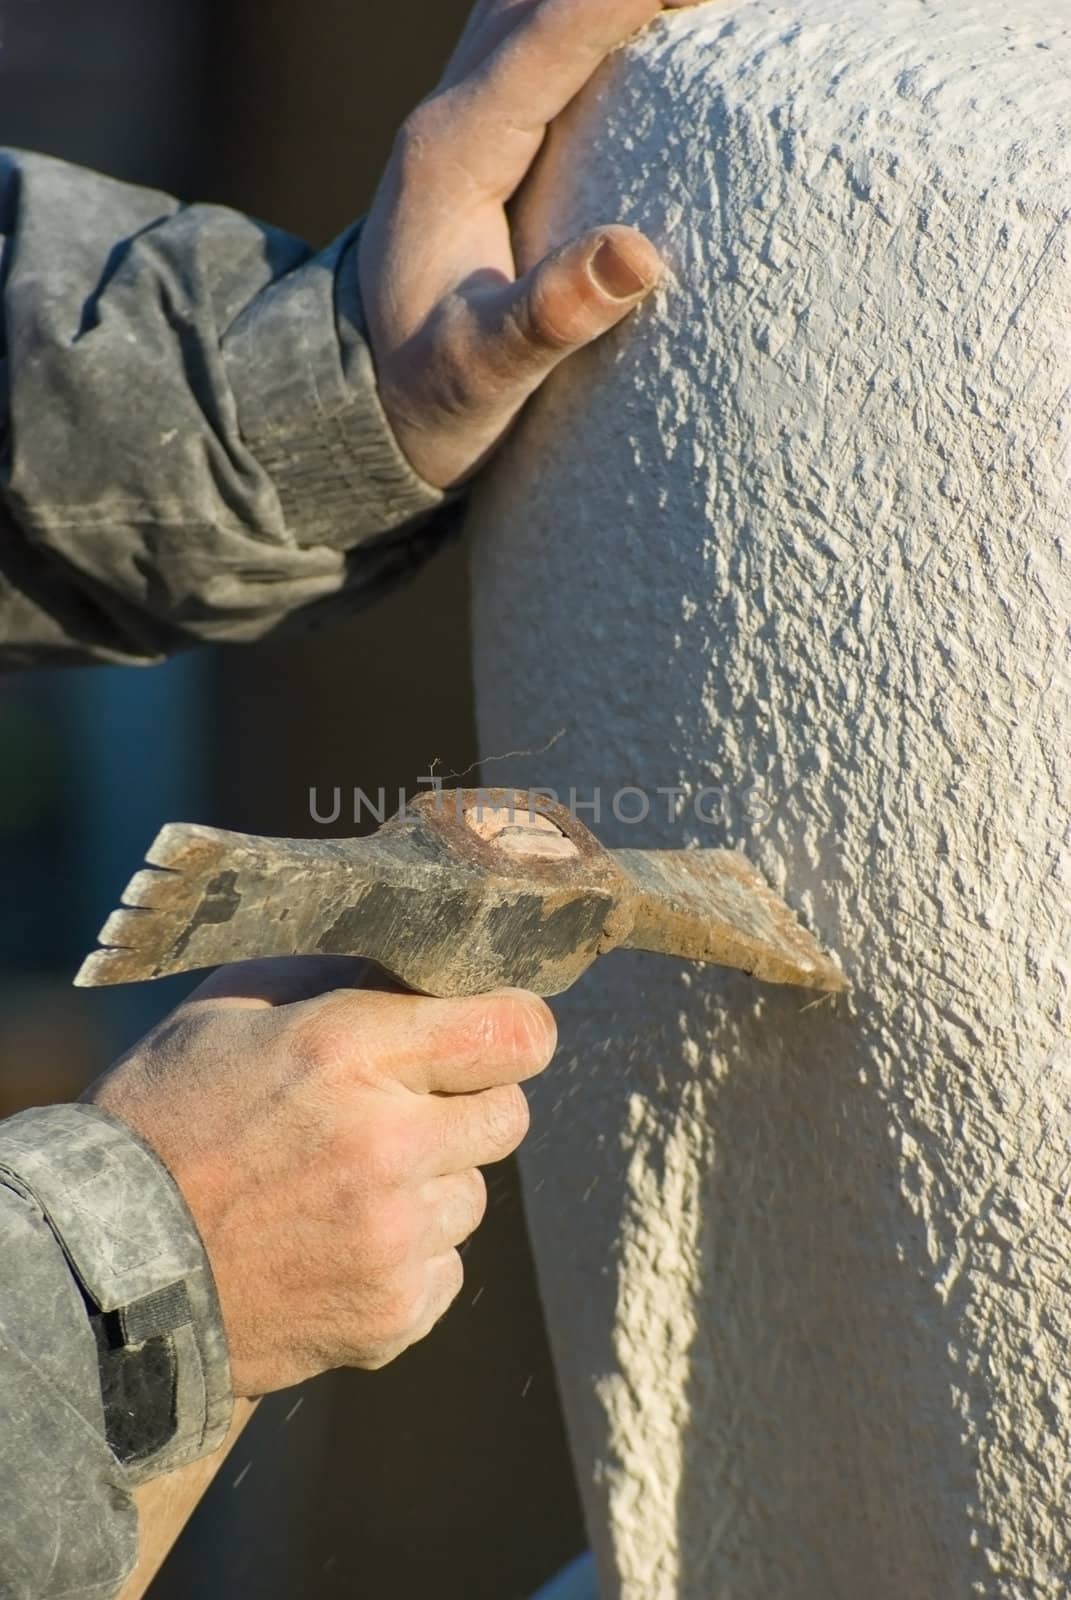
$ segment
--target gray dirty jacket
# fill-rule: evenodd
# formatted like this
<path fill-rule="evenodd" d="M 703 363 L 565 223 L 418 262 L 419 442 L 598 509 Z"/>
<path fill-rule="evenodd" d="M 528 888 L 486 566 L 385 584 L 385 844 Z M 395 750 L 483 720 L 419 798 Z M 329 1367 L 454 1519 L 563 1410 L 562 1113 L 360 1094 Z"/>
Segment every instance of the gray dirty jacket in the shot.
<path fill-rule="evenodd" d="M 354 228 L 319 255 L 294 238 L 219 207 L 189 206 L 40 156 L 0 151 L 0 666 L 52 661 L 152 663 L 195 641 L 243 641 L 349 609 L 404 577 L 447 536 L 444 496 L 416 477 L 398 448 L 380 406 L 359 304 Z M 31 1110 L 0 1124 L 0 1600 L 103 1600 L 118 1590 L 136 1556 L 136 1522 L 130 1487 L 210 1451 L 226 1433 L 232 1405 L 226 1345 L 210 1268 L 189 1211 L 165 1167 L 127 1127 L 91 1105 L 71 1105 Z"/>

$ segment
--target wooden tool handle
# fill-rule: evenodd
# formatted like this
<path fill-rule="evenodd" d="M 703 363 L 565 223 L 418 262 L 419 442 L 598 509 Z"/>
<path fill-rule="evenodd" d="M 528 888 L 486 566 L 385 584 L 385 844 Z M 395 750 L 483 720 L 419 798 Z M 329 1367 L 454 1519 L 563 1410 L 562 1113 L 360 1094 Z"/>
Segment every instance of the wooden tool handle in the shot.
<path fill-rule="evenodd" d="M 137 1562 L 116 1600 L 141 1600 L 187 1522 L 259 1403 L 257 1399 L 239 1399 L 235 1401 L 231 1426 L 222 1444 L 211 1454 L 140 1486 L 132 1492 L 139 1518 L 139 1546 Z"/>

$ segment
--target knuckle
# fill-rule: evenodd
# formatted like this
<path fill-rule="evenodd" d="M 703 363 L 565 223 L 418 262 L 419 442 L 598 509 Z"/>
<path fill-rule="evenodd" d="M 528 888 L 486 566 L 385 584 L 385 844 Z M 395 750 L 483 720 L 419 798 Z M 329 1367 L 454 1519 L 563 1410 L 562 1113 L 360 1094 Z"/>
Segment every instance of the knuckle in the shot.
<path fill-rule="evenodd" d="M 382 1370 L 392 1363 L 409 1348 L 410 1341 L 406 1339 L 397 1339 L 390 1341 L 382 1341 L 376 1350 L 375 1354 L 362 1360 L 358 1363 L 363 1370 L 374 1372 Z"/>
<path fill-rule="evenodd" d="M 432 1272 L 413 1276 L 384 1298 L 372 1359 L 361 1363 L 367 1366 L 383 1366 L 428 1334 L 457 1298 L 464 1284 L 464 1265 L 456 1248 L 440 1258 Z"/>
<path fill-rule="evenodd" d="M 442 1312 L 446 1310 L 458 1296 L 464 1285 L 464 1265 L 460 1253 L 455 1249 L 450 1252 L 444 1265 L 442 1288 Z"/>
<path fill-rule="evenodd" d="M 355 1252 L 364 1273 L 375 1279 L 394 1278 L 408 1266 L 416 1254 L 416 1232 L 411 1218 L 406 1210 L 381 1208 L 361 1226 Z"/>
<path fill-rule="evenodd" d="M 304 1003 L 298 1016 L 282 1034 L 282 1044 L 302 1073 L 331 1082 L 351 1085 L 358 1080 L 377 1080 L 376 1058 L 383 1033 L 383 1020 L 371 993 L 345 990 Z"/>
<path fill-rule="evenodd" d="M 364 1196 L 369 1204 L 379 1204 L 384 1194 L 404 1188 L 411 1182 L 416 1165 L 422 1153 L 409 1122 L 395 1111 L 391 1114 L 373 1112 L 361 1118 L 355 1125 L 339 1133 L 338 1163 L 348 1174 L 353 1192 Z"/>
<path fill-rule="evenodd" d="M 473 1169 L 470 1178 L 471 1185 L 470 1202 L 470 1211 L 471 1225 L 468 1231 L 472 1233 L 479 1227 L 486 1214 L 488 1203 L 488 1193 L 486 1181 L 482 1173 L 477 1169 Z"/>
<path fill-rule="evenodd" d="M 424 1273 L 396 1274 L 387 1285 L 381 1285 L 377 1291 L 366 1291 L 360 1313 L 345 1341 L 351 1349 L 360 1352 L 360 1365 L 372 1368 L 386 1365 L 410 1345 L 427 1314 L 427 1289 Z"/>
<path fill-rule="evenodd" d="M 374 1353 L 363 1353 L 353 1358 L 352 1365 L 365 1371 L 372 1372 L 377 1372 L 385 1368 L 395 1357 L 395 1353 L 390 1347 L 377 1346 Z"/>
<path fill-rule="evenodd" d="M 521 1143 L 528 1131 L 530 1120 L 530 1114 L 527 1100 L 522 1090 L 515 1084 L 485 1092 L 484 1116 L 486 1133 L 492 1146 L 507 1152 L 512 1151 Z"/>
<path fill-rule="evenodd" d="M 294 1024 L 288 1032 L 287 1044 L 291 1055 L 305 1073 L 318 1077 L 336 1074 L 349 1063 L 353 1054 L 354 1038 L 353 1030 L 345 1025 L 338 1014 L 325 1006 L 313 1010 Z"/>
<path fill-rule="evenodd" d="M 573 349 L 590 338 L 591 311 L 584 299 L 564 292 L 556 281 L 557 275 L 548 273 L 537 276 L 522 305 L 522 331 L 528 343 L 541 353 L 560 353 Z"/>
<path fill-rule="evenodd" d="M 394 141 L 394 156 L 403 174 L 426 164 L 430 151 L 434 148 L 439 132 L 439 114 L 431 99 L 421 103 L 410 112 L 399 128 Z"/>
<path fill-rule="evenodd" d="M 408 1139 L 394 1128 L 366 1134 L 359 1142 L 359 1164 L 364 1183 L 374 1194 L 403 1188 L 412 1176 L 413 1156 Z"/>
<path fill-rule="evenodd" d="M 426 1318 L 428 1306 L 427 1290 L 423 1283 L 408 1281 L 392 1291 L 386 1302 L 386 1338 L 409 1343 Z"/>
<path fill-rule="evenodd" d="M 368 1186 L 363 1174 L 361 1161 L 350 1140 L 341 1137 L 328 1141 L 317 1151 L 318 1191 L 322 1198 L 324 1211 L 336 1218 L 351 1219 L 363 1215 L 367 1202 Z"/>
<path fill-rule="evenodd" d="M 479 1227 L 486 1213 L 488 1201 L 486 1182 L 478 1168 L 459 1176 L 459 1187 L 448 1208 L 446 1218 L 446 1234 L 451 1244 L 455 1245 L 470 1237 Z"/>

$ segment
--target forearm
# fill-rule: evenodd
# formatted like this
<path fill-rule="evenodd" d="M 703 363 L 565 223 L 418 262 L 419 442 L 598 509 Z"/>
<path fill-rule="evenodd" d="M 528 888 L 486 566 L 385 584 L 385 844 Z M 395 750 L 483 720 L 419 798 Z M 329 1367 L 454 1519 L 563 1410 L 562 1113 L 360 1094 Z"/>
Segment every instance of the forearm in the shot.
<path fill-rule="evenodd" d="M 445 498 L 415 475 L 399 449 L 379 403 L 358 295 L 354 229 L 317 256 L 300 241 L 221 207 L 192 206 L 42 157 L 9 152 L 0 157 L 0 219 L 4 458 L 0 470 L 0 662 L 16 665 L 48 658 L 152 662 L 194 641 L 256 639 L 292 616 L 314 617 L 392 583 L 435 547 L 437 530 L 413 532 Z"/>
<path fill-rule="evenodd" d="M 0 1475 L 0 1594 L 7 1600 L 91 1600 L 114 1594 L 135 1560 L 137 1529 L 131 1487 L 213 1449 L 226 1431 L 231 1411 L 229 1366 L 215 1289 L 200 1239 L 178 1190 L 162 1165 L 132 1132 L 94 1107 L 64 1106 L 28 1112 L 0 1124 L 0 1258 L 3 1262 L 3 1310 L 0 1319 L 0 1429 L 9 1470 Z"/>

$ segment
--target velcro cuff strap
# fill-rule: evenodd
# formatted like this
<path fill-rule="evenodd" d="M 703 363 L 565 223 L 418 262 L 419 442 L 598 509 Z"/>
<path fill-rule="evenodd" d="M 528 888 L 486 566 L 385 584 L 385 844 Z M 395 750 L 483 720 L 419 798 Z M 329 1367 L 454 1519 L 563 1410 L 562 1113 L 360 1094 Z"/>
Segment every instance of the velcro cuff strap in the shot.
<path fill-rule="evenodd" d="M 193 1322 L 193 1314 L 185 1281 L 180 1281 L 120 1308 L 117 1313 L 124 1343 L 132 1346 L 141 1344 L 151 1338 L 171 1333 Z"/>

